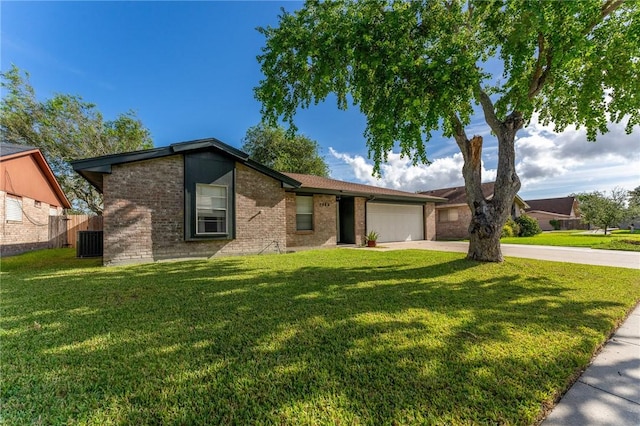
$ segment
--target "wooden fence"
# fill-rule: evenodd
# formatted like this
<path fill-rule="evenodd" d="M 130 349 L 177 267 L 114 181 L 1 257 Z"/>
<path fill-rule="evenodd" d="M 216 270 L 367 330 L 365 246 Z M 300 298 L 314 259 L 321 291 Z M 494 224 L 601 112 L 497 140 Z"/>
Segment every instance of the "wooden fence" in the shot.
<path fill-rule="evenodd" d="M 77 215 L 68 215 L 66 216 L 50 216 L 49 221 L 49 238 L 51 246 L 55 248 L 68 247 L 76 248 L 77 235 L 79 231 L 83 231 L 87 230 L 94 231 L 99 231 L 103 229 L 103 216 Z"/>
<path fill-rule="evenodd" d="M 583 223 L 580 219 L 561 219 L 563 220 L 558 220 L 560 227 L 561 230 L 586 230 L 590 229 L 588 224 Z"/>
<path fill-rule="evenodd" d="M 49 247 L 53 248 L 57 248 L 68 247 L 67 242 L 67 223 L 66 216 L 49 216 Z"/>

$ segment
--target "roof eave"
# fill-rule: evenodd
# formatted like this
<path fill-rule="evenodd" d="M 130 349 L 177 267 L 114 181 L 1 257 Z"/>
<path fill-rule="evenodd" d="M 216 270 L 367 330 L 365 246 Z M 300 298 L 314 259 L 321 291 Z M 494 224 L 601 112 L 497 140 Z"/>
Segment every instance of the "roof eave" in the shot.
<path fill-rule="evenodd" d="M 409 195 L 404 195 L 384 194 L 365 192 L 354 191 L 311 187 L 305 186 L 300 186 L 300 187 L 293 189 L 292 192 L 301 193 L 308 193 L 328 195 L 362 197 L 370 200 L 385 201 L 405 201 L 415 203 L 420 203 L 433 202 L 437 203 L 446 201 L 445 199 L 434 197 L 417 197 Z"/>
<path fill-rule="evenodd" d="M 31 155 L 35 153 L 40 153 L 39 149 L 35 148 L 36 149 L 33 149 L 22 151 L 11 153 L 12 154 L 2 155 L 0 158 L 4 161 L 28 155 Z"/>
<path fill-rule="evenodd" d="M 28 151 L 23 152 L 33 156 L 43 172 L 46 178 L 57 197 L 64 208 L 71 208 L 71 204 L 55 176 L 53 172 L 45 158 L 39 149 Z"/>
<path fill-rule="evenodd" d="M 522 205 L 524 209 L 526 209 L 530 208 L 530 207 L 520 196 L 516 194 L 515 199 L 521 202 Z"/>
<path fill-rule="evenodd" d="M 247 154 L 214 138 L 209 138 L 185 142 L 176 143 L 169 146 L 125 153 L 115 154 L 92 158 L 75 160 L 71 162 L 73 169 L 91 183 L 98 191 L 102 192 L 102 174 L 111 174 L 111 167 L 115 165 L 159 158 L 172 155 L 205 150 L 213 148 L 226 154 L 236 161 L 275 179 L 281 182 L 284 188 L 297 188 L 302 184 L 298 181 L 257 162 L 249 158 Z"/>

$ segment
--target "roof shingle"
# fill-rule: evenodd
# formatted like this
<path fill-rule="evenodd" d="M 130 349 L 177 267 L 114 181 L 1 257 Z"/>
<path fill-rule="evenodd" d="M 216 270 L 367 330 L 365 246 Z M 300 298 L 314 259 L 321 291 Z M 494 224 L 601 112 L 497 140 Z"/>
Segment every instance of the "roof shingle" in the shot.
<path fill-rule="evenodd" d="M 570 197 L 552 198 L 546 199 L 528 200 L 525 202 L 531 207 L 526 210 L 528 211 L 541 211 L 565 215 L 570 216 L 573 208 L 575 197 Z"/>
<path fill-rule="evenodd" d="M 328 178 L 311 175 L 292 173 L 283 173 L 302 184 L 300 189 L 317 189 L 335 192 L 364 195 L 369 196 L 395 197 L 412 198 L 417 200 L 432 201 L 445 201 L 433 196 L 391 189 L 368 185 L 349 182 Z"/>
<path fill-rule="evenodd" d="M 18 153 L 35 150 L 38 148 L 32 146 L 16 144 L 4 142 L 0 142 L 0 157 L 4 157 Z"/>
<path fill-rule="evenodd" d="M 445 198 L 448 200 L 445 204 L 451 205 L 466 204 L 467 200 L 465 186 L 458 186 L 460 187 L 455 187 L 439 189 L 427 191 L 421 191 L 420 193 L 426 195 Z M 482 192 L 485 198 L 489 198 L 494 194 L 495 182 L 481 183 Z"/>

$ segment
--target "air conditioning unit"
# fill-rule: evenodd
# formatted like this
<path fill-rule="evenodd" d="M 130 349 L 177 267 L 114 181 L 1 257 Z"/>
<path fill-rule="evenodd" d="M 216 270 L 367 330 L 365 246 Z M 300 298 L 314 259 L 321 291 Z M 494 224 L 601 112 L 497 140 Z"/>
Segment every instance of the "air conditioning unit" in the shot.
<path fill-rule="evenodd" d="M 79 231 L 77 234 L 76 254 L 78 258 L 95 257 L 99 257 L 103 255 L 103 231 Z"/>

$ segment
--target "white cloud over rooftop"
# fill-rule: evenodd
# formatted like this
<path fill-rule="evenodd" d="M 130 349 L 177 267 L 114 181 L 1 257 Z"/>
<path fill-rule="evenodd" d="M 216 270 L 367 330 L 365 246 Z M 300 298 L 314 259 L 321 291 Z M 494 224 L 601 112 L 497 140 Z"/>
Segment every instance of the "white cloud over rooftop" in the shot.
<path fill-rule="evenodd" d="M 567 196 L 571 193 L 610 189 L 616 186 L 632 189 L 640 185 L 640 128 L 635 128 L 632 134 L 626 135 L 623 124 L 609 124 L 609 133 L 598 135 L 597 142 L 587 142 L 586 130 L 570 127 L 559 133 L 553 133 L 553 127 L 541 125 L 535 118 L 516 140 L 516 168 L 523 185 L 520 194 L 526 198 L 541 198 Z M 329 148 L 334 163 L 346 165 L 346 169 L 341 167 L 337 178 L 347 180 L 353 179 L 363 183 L 408 191 L 426 190 L 463 185 L 462 170 L 463 160 L 460 152 L 434 159 L 430 165 L 413 165 L 410 159 L 401 157 L 399 153 L 391 152 L 387 162 L 381 165 L 381 179 L 373 178 L 373 162 L 359 155 L 354 155 Z M 482 176 L 484 181 L 493 181 L 496 175 L 496 142 L 491 136 L 485 135 Z"/>

